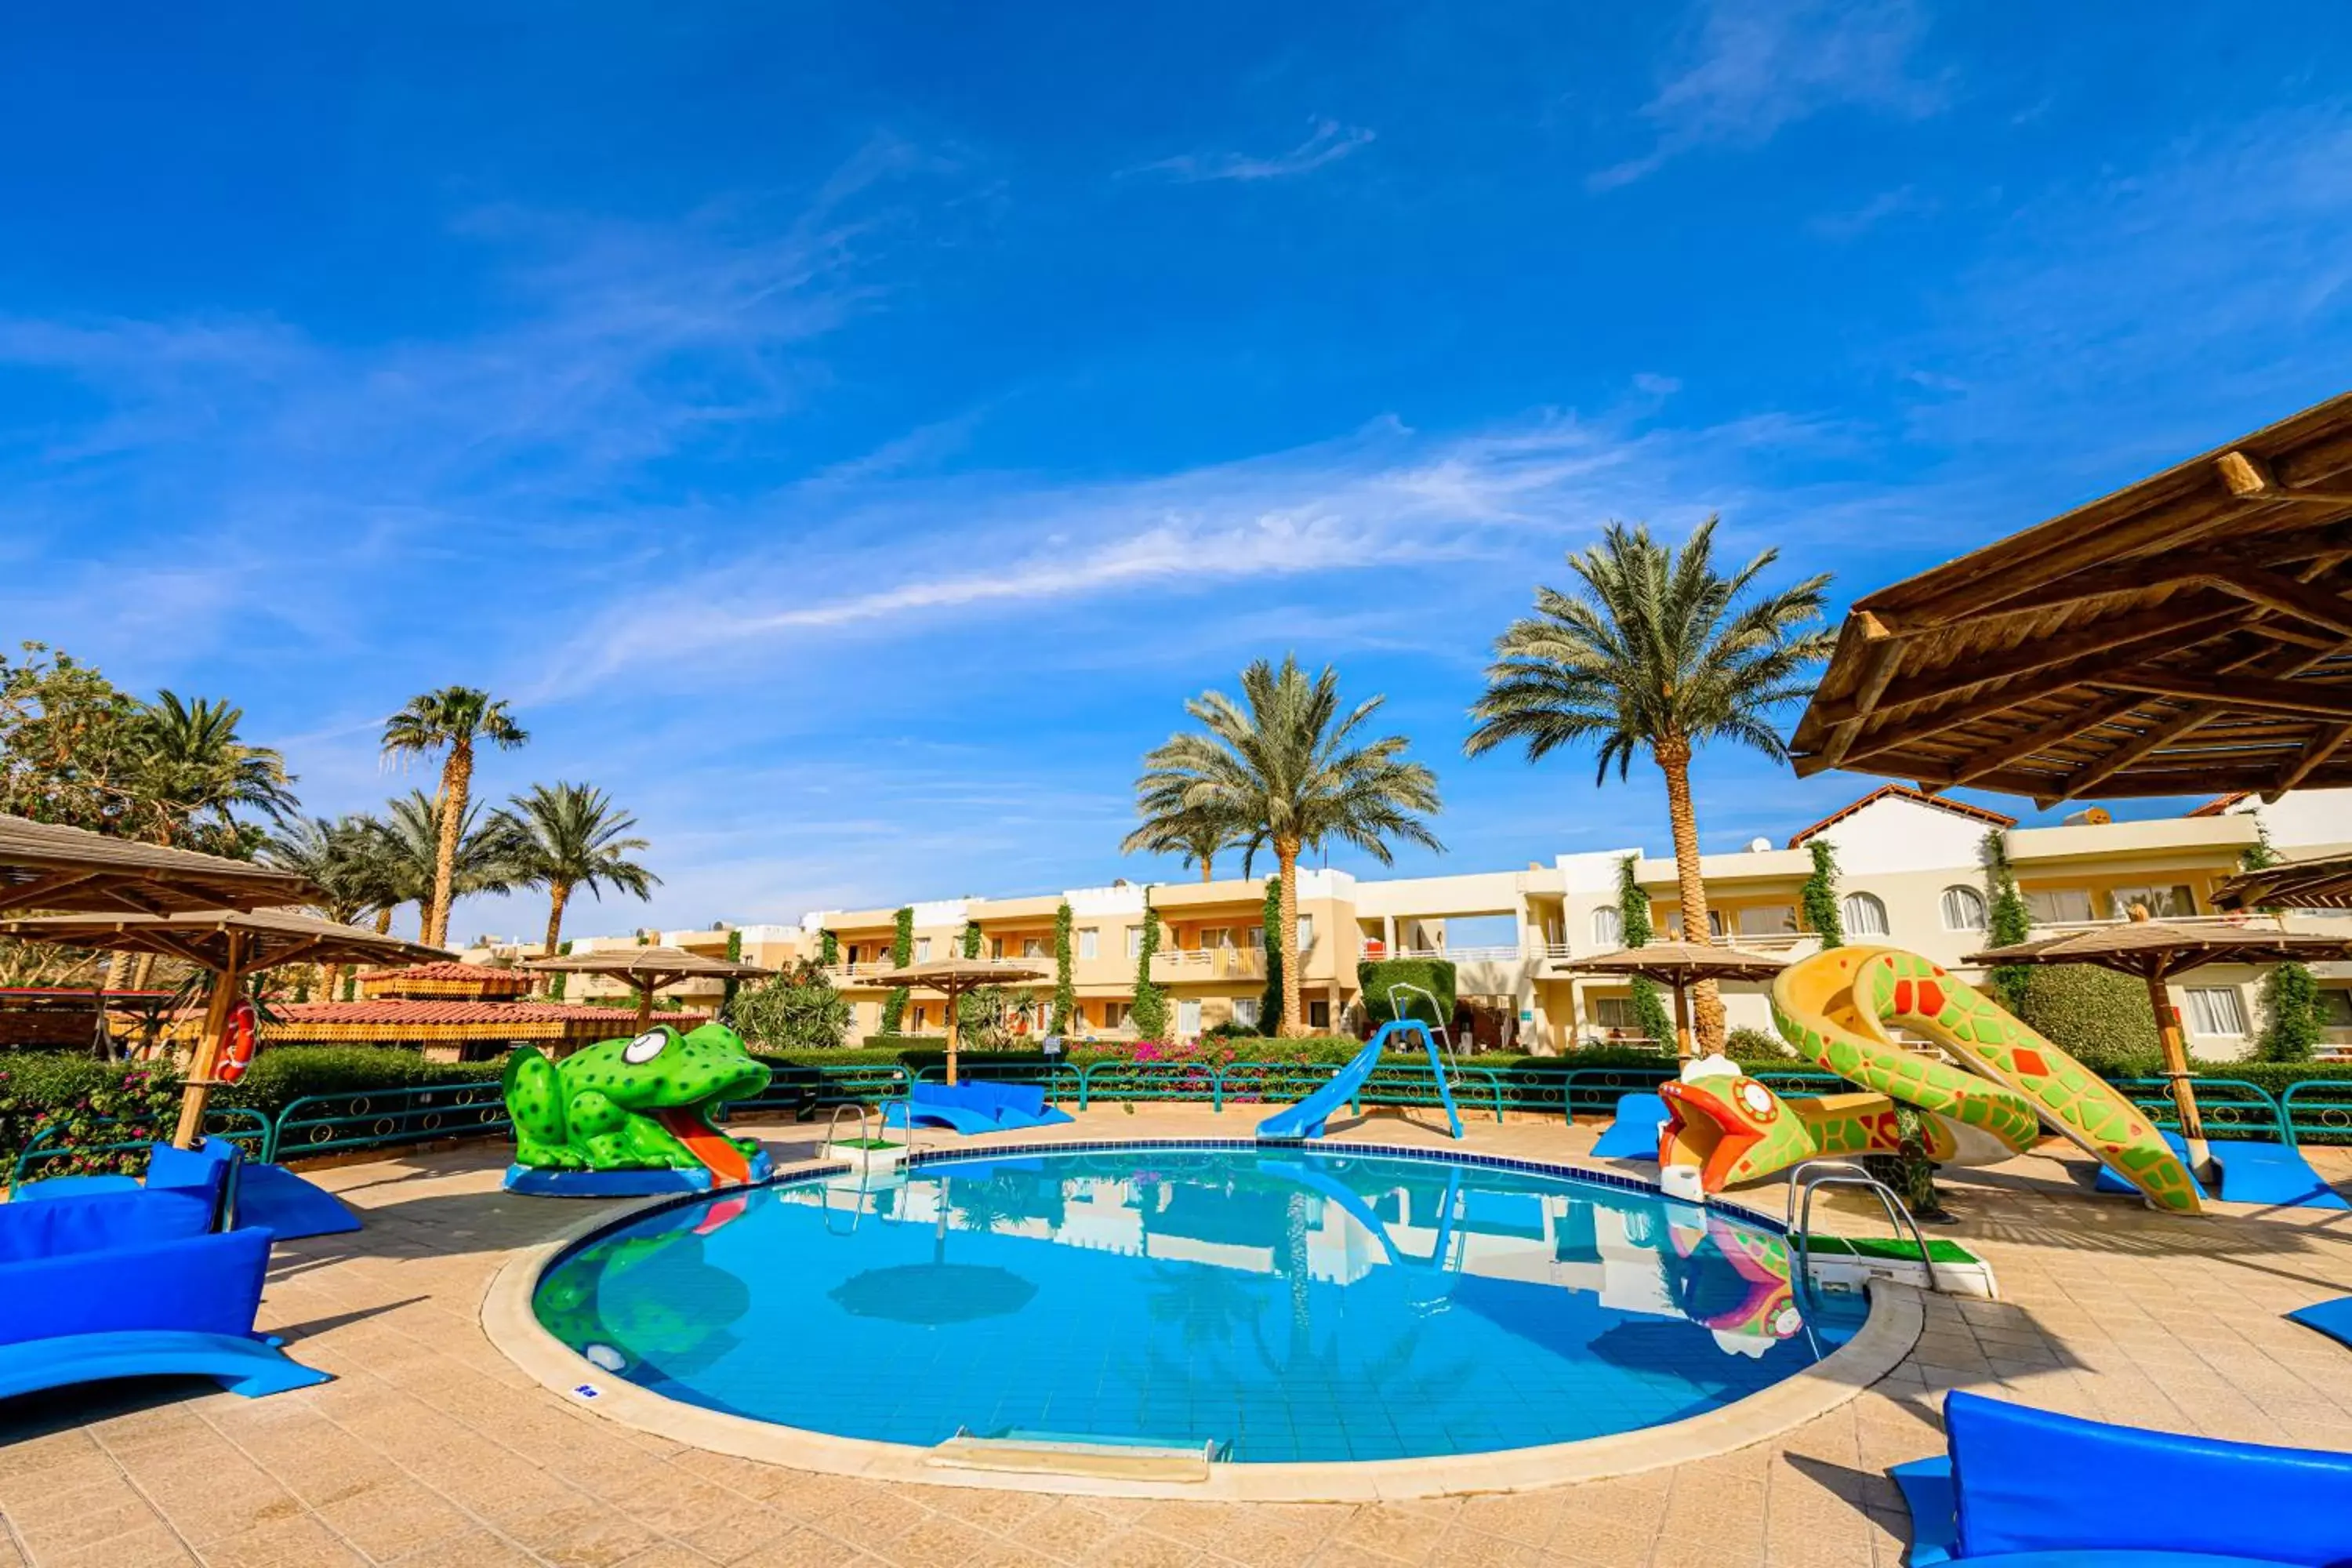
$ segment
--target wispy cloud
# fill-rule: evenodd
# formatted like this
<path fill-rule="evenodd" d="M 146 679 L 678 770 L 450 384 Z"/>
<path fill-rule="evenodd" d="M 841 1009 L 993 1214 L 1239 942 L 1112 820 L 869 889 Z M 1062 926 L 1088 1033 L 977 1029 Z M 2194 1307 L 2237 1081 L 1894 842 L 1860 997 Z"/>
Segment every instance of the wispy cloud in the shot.
<path fill-rule="evenodd" d="M 1709 0 L 1687 58 L 1640 111 L 1655 134 L 1653 146 L 1643 154 L 1593 173 L 1587 184 L 1601 191 L 1637 181 L 1681 154 L 1709 145 L 1753 147 L 1768 142 L 1784 128 L 1833 109 L 1853 108 L 1908 120 L 1933 114 L 1948 101 L 1945 83 L 1916 72 L 1912 58 L 1927 25 L 1916 0 L 1877 0 L 1850 4 L 1836 0 Z"/>
<path fill-rule="evenodd" d="M 1269 156 L 1235 152 L 1187 153 L 1154 161 L 1123 171 L 1127 174 L 1158 174 L 1182 183 L 1274 180 L 1303 174 L 1344 159 L 1376 140 L 1376 133 L 1369 128 L 1346 125 L 1326 116 L 1312 120 L 1310 134 L 1289 150 Z"/>
<path fill-rule="evenodd" d="M 1937 204 L 1910 184 L 1878 194 L 1854 208 L 1815 217 L 1809 225 L 1813 232 L 1832 240 L 1850 240 L 1898 217 L 1926 214 L 1935 210 Z"/>

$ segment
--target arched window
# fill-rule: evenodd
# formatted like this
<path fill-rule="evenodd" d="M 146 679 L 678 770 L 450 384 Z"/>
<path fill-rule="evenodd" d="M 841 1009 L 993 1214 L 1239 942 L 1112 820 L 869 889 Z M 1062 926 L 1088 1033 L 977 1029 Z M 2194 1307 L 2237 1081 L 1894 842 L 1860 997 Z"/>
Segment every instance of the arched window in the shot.
<path fill-rule="evenodd" d="M 1987 926 L 1987 906 L 1982 894 L 1972 886 L 1956 885 L 1943 890 L 1940 900 L 1942 924 L 1946 930 L 1956 931 L 1982 931 Z"/>
<path fill-rule="evenodd" d="M 1876 896 L 1866 892 L 1855 892 L 1846 895 L 1843 906 L 1843 917 L 1847 935 L 1854 937 L 1883 937 L 1889 934 L 1890 929 L 1885 906 Z"/>
<path fill-rule="evenodd" d="M 1591 935 L 1596 952 L 1614 951 L 1622 947 L 1623 941 L 1623 925 L 1621 911 L 1614 908 L 1603 908 L 1593 910 L 1591 921 Z"/>

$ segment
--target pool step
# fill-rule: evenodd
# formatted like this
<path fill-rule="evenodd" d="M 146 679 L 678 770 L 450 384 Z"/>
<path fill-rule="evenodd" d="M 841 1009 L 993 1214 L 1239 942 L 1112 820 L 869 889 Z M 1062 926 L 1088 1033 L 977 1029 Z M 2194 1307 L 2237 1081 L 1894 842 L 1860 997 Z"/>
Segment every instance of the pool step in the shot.
<path fill-rule="evenodd" d="M 996 1437 L 982 1437 L 962 1432 L 931 1448 L 925 1462 L 944 1468 L 1091 1477 L 1118 1480 L 1204 1483 L 1223 1446 L 1212 1441 L 1188 1447 L 1145 1442 L 1123 1442 L 1038 1434 L 1017 1434 Z"/>

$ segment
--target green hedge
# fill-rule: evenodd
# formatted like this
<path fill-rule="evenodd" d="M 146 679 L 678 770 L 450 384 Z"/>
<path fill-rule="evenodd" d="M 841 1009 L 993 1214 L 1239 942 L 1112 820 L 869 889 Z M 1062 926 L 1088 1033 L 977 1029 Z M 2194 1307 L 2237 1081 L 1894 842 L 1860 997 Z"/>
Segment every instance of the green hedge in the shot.
<path fill-rule="evenodd" d="M 1430 993 L 1436 998 L 1437 1015 L 1433 1016 L 1428 1000 L 1409 992 L 1404 996 L 1403 1016 L 1434 1026 L 1451 1026 L 1457 1001 L 1457 968 L 1450 959 L 1399 958 L 1360 962 L 1358 974 L 1365 1011 L 1377 1023 L 1391 1022 L 1398 1015 L 1391 1001 L 1391 987 L 1402 984 Z"/>

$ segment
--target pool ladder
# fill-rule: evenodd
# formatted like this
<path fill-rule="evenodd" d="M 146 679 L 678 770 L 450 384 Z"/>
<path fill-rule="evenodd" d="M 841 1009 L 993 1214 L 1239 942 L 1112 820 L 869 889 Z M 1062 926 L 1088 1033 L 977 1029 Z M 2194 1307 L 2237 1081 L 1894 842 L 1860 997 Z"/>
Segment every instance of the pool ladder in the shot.
<path fill-rule="evenodd" d="M 1893 1189 L 1856 1162 L 1843 1160 L 1811 1160 L 1800 1163 L 1790 1173 L 1785 1229 L 1790 1242 L 1795 1285 L 1801 1292 L 1811 1288 L 1809 1240 L 1811 1210 L 1815 1194 L 1824 1186 L 1853 1186 L 1869 1189 L 1879 1198 L 1898 1239 L 1906 1229 L 1917 1250 L 1928 1290 L 1936 1290 L 1935 1265 L 1927 1245 L 1914 1215 Z"/>
<path fill-rule="evenodd" d="M 855 1233 L 863 1215 L 871 1180 L 871 1162 L 862 1157 L 857 1163 L 858 1179 L 856 1201 L 850 1212 L 848 1226 L 845 1231 L 836 1230 L 833 1223 L 834 1210 L 828 1205 L 822 1206 L 822 1220 L 827 1235 L 847 1235 Z M 856 1112 L 860 1143 L 874 1142 L 868 1129 L 870 1111 L 863 1102 L 845 1101 L 836 1105 L 829 1121 L 824 1147 L 829 1148 L 837 1142 L 843 1112 Z"/>

